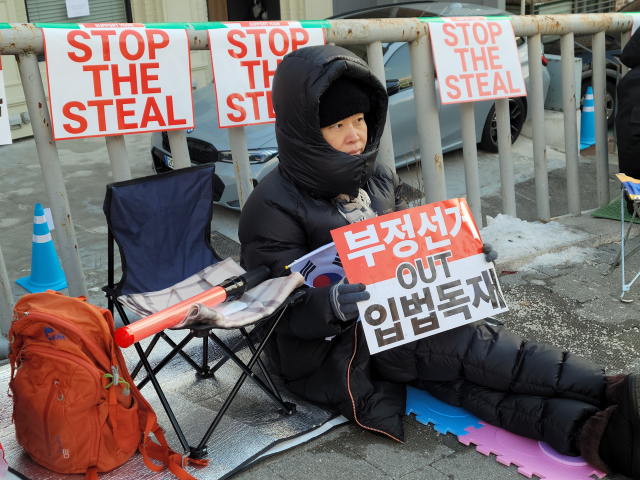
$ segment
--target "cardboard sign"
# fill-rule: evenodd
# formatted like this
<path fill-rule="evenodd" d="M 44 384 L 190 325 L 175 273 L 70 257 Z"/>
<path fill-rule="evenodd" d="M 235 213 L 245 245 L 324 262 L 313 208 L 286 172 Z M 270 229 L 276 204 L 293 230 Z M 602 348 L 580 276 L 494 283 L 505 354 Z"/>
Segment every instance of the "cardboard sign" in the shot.
<path fill-rule="evenodd" d="M 370 353 L 374 354 L 422 338 L 434 335 L 508 310 L 501 291 L 493 264 L 486 262 L 478 230 L 464 199 L 452 199 L 390 214 L 346 226 L 332 231 L 339 257 L 350 283 L 365 283 L 371 295 L 370 301 L 359 302 L 358 306 Z"/>
<path fill-rule="evenodd" d="M 9 119 L 8 102 L 5 91 L 1 55 L 0 56 L 0 145 L 12 144 L 11 132 Z"/>
<path fill-rule="evenodd" d="M 319 23 L 316 28 L 303 28 L 299 22 L 289 21 L 262 21 L 218 24 L 223 28 L 209 29 L 209 45 L 216 47 L 210 49 L 214 74 L 216 93 L 219 127 L 224 128 L 276 122 L 272 104 L 271 95 L 272 80 L 277 66 L 286 54 L 301 48 L 325 43 L 324 32 Z"/>
<path fill-rule="evenodd" d="M 189 44 L 185 29 L 166 29 L 146 28 L 140 24 L 82 24 L 77 29 L 55 28 L 42 28 L 45 44 L 54 140 L 194 128 L 194 122 Z"/>
<path fill-rule="evenodd" d="M 513 29 L 510 21 L 503 17 L 454 17 L 427 19 L 428 23 L 442 104 L 447 104 L 523 96 L 526 96 L 526 89 Z"/>

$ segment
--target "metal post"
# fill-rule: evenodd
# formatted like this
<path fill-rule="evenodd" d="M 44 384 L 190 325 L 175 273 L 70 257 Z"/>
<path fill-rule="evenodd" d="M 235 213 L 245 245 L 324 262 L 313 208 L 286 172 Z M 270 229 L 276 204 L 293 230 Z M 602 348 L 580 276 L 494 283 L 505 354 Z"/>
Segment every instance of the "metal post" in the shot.
<path fill-rule="evenodd" d="M 389 110 L 387 110 L 387 115 L 384 130 L 380 141 L 378 157 L 380 162 L 390 167 L 395 173 L 396 169 L 392 139 Z M 381 82 L 382 84 L 386 86 L 382 45 L 380 41 L 376 41 L 367 45 L 367 55 L 369 66 L 372 71 Z"/>
<path fill-rule="evenodd" d="M 623 50 L 630 39 L 631 37 L 631 30 L 627 30 L 629 31 L 621 32 L 621 50 Z M 622 65 L 622 67 L 621 71 L 623 76 L 629 71 L 629 68 L 624 65 Z"/>
<path fill-rule="evenodd" d="M 123 135 L 118 135 L 116 136 L 107 136 L 106 139 L 107 149 L 112 169 L 112 177 L 114 182 L 118 182 L 132 179 L 126 146 Z"/>
<path fill-rule="evenodd" d="M 581 206 L 579 184 L 579 140 L 577 128 L 577 109 L 575 85 L 574 38 L 573 32 L 561 36 L 561 59 L 564 127 L 568 206 L 570 213 L 576 216 L 581 215 Z"/>
<path fill-rule="evenodd" d="M 426 32 L 427 27 L 424 25 L 425 34 L 416 41 L 409 43 L 411 70 L 414 92 L 414 100 L 416 111 L 416 121 L 420 144 L 420 161 L 426 203 L 431 203 L 447 199 L 443 162 L 437 96 L 435 85 L 435 70 L 430 42 Z"/>
<path fill-rule="evenodd" d="M 526 0 L 521 0 L 520 5 L 520 15 L 523 16 L 525 15 L 525 11 L 526 3 L 525 5 Z"/>
<path fill-rule="evenodd" d="M 546 222 L 550 221 L 549 189 L 548 184 L 548 175 L 546 155 L 546 146 L 544 120 L 544 103 L 542 71 L 541 35 L 529 36 L 527 40 L 528 47 L 530 90 L 529 106 L 531 110 L 532 118 L 534 167 L 535 173 L 536 201 L 538 219 Z"/>
<path fill-rule="evenodd" d="M 172 130 L 167 132 L 170 145 L 173 162 L 175 169 L 191 167 L 191 164 L 186 137 L 186 130 Z"/>
<path fill-rule="evenodd" d="M 509 102 L 509 98 L 504 99 L 499 99 L 495 101 L 495 109 L 497 120 L 497 130 L 499 154 L 501 189 L 503 213 L 516 218 L 516 206 L 515 187 L 513 163 L 511 152 L 510 117 Z"/>
<path fill-rule="evenodd" d="M 10 328 L 13 315 L 13 309 L 15 305 L 11 289 L 10 281 L 2 253 L 0 248 L 0 334 L 7 336 Z"/>
<path fill-rule="evenodd" d="M 463 151 L 466 191 L 467 199 L 472 215 L 481 229 L 482 224 L 481 207 L 481 199 L 477 153 L 477 141 L 475 127 L 474 106 L 473 102 L 466 102 L 460 104 Z"/>
<path fill-rule="evenodd" d="M 610 202 L 609 181 L 608 154 L 608 138 L 607 123 L 605 107 L 606 84 L 605 31 L 594 33 L 592 42 L 593 48 L 593 81 L 595 118 L 596 154 L 596 166 L 597 182 L 598 204 L 602 206 L 606 205 Z"/>
<path fill-rule="evenodd" d="M 42 80 L 36 55 L 29 50 L 16 56 L 28 111 L 32 122 L 33 132 L 46 190 L 57 234 L 58 244 L 68 286 L 69 294 L 73 296 L 87 296 L 88 294 L 78 246 L 56 145 L 53 141 L 50 116 L 44 92 Z"/>
<path fill-rule="evenodd" d="M 248 151 L 244 127 L 233 127 L 228 129 L 229 138 L 237 187 L 239 200 L 241 209 L 243 208 L 249 195 L 253 189 Z"/>

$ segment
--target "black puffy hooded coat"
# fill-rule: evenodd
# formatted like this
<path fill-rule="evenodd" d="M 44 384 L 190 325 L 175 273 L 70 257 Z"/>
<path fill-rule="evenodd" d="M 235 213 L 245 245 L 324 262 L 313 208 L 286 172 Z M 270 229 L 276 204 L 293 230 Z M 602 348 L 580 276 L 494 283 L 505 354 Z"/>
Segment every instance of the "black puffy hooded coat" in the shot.
<path fill-rule="evenodd" d="M 412 384 L 453 405 L 462 406 L 485 421 L 525 436 L 545 441 L 564 454 L 578 455 L 580 432 L 585 421 L 604 406 L 604 373 L 601 368 L 560 349 L 535 342 L 526 342 L 511 332 L 479 322 L 370 356 L 360 323 L 340 321 L 331 310 L 328 287 L 306 290 L 303 302 L 291 308 L 281 322 L 267 349 L 270 363 L 288 390 L 311 401 L 335 405 L 345 417 L 367 429 L 403 442 L 402 417 L 405 411 L 406 384 Z M 276 118 L 276 133 L 281 164 L 257 186 L 246 203 L 240 219 L 241 263 L 247 270 L 266 264 L 276 276 L 288 275 L 286 266 L 302 256 L 332 241 L 330 231 L 348 224 L 329 200 L 342 193 L 354 195 L 360 187 L 368 192 L 374 210 L 380 215 L 407 207 L 399 195 L 400 183 L 395 173 L 374 161 L 386 117 L 387 95 L 383 86 L 372 74 L 365 63 L 345 49 L 334 46 L 304 48 L 287 55 L 278 67 L 274 79 L 272 95 Z M 330 83 L 342 75 L 357 80 L 371 97 L 372 109 L 365 117 L 368 127 L 368 143 L 362 155 L 352 156 L 336 151 L 324 139 L 319 127 L 319 99 Z"/>
<path fill-rule="evenodd" d="M 635 178 L 640 178 L 640 67 L 640 30 L 637 30 L 623 50 L 620 56 L 620 61 L 631 70 L 619 81 L 617 89 L 618 106 L 615 121 L 618 139 L 619 171 Z"/>

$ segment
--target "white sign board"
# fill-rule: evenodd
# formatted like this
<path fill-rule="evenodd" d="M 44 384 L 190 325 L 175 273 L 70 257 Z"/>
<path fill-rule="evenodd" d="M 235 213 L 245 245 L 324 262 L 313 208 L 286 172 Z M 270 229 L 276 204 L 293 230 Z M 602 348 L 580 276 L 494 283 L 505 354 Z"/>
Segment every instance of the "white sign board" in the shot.
<path fill-rule="evenodd" d="M 140 24 L 85 24 L 76 29 L 56 28 L 43 28 L 54 140 L 58 140 L 194 128 L 189 42 L 185 29 L 148 29 Z"/>
<path fill-rule="evenodd" d="M 5 91 L 1 55 L 0 56 L 0 145 L 12 144 L 11 132 L 9 118 L 8 103 Z"/>
<path fill-rule="evenodd" d="M 319 23 L 314 28 L 303 28 L 299 22 L 291 21 L 261 21 L 217 24 L 222 28 L 209 29 L 209 44 L 216 47 L 210 49 L 214 74 L 218 115 L 218 123 L 220 128 L 273 123 L 275 119 L 271 97 L 272 80 L 277 66 L 285 55 L 299 48 L 325 44 L 324 33 Z"/>
<path fill-rule="evenodd" d="M 350 283 L 365 283 L 371 299 L 357 304 L 370 353 L 373 354 L 443 332 L 508 310 L 502 294 L 493 263 L 487 262 L 482 251 L 483 246 L 477 228 L 464 199 L 452 199 L 389 214 L 342 227 L 331 232 L 342 264 Z M 307 273 L 311 268 L 305 265 Z"/>
<path fill-rule="evenodd" d="M 442 104 L 449 104 L 523 96 L 526 96 L 526 89 L 513 29 L 510 21 L 504 17 L 452 17 L 427 19 L 437 73 L 438 83 Z"/>
<path fill-rule="evenodd" d="M 88 0 L 65 0 L 67 13 L 67 18 L 72 18 L 86 16 L 90 15 L 90 12 Z"/>

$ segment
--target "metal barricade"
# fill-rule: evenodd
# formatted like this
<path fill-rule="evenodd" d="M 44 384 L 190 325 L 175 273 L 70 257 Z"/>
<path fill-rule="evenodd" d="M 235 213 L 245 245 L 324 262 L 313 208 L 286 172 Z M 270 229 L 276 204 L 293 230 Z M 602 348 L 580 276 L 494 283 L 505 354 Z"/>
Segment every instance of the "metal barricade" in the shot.
<path fill-rule="evenodd" d="M 561 35 L 562 77 L 569 212 L 580 216 L 578 165 L 578 136 L 575 109 L 578 94 L 575 90 L 573 68 L 574 52 L 573 34 L 593 34 L 593 83 L 595 99 L 597 187 L 599 206 L 609 202 L 608 157 L 605 104 L 605 31 L 622 33 L 623 45 L 629 38 L 633 18 L 622 13 L 542 16 L 510 16 L 516 37 L 527 37 L 529 58 L 541 56 L 540 35 Z M 447 199 L 444 171 L 434 64 L 427 25 L 416 18 L 401 19 L 329 20 L 330 28 L 324 28 L 326 41 L 337 45 L 366 44 L 370 64 L 375 75 L 385 84 L 382 43 L 407 42 L 409 47 L 425 200 L 429 203 Z M 4 55 L 16 55 L 29 113 L 33 121 L 35 141 L 58 239 L 59 249 L 71 296 L 86 295 L 87 289 L 56 145 L 52 137 L 51 122 L 36 56 L 44 52 L 42 31 L 32 24 L 12 24 L 12 28 L 0 30 L 0 52 Z M 548 181 L 544 135 L 544 99 L 542 95 L 542 71 L 539 62 L 530 62 L 530 96 L 527 103 L 532 113 L 533 145 L 537 214 L 541 221 L 550 221 Z M 501 187 L 503 212 L 513 216 L 517 216 L 513 163 L 511 152 L 508 99 L 496 101 Z M 468 202 L 475 217 L 481 218 L 479 181 L 473 104 L 461 104 L 461 117 L 466 190 Z M 240 202 L 242 207 L 252 190 L 246 138 L 243 127 L 228 129 Z M 132 178 L 123 136 L 105 137 L 115 182 Z M 175 168 L 182 168 L 190 165 L 185 129 L 168 133 Z M 6 335 L 11 314 L 5 310 L 13 303 L 5 268 L 0 268 L 0 284 L 4 287 L 0 310 L 0 332 Z M 379 160 L 395 169 L 395 160 L 390 128 L 388 120 L 381 142 Z M 191 50 L 209 50 L 207 29 L 190 25 L 188 31 Z M 0 267 L 4 264 L 0 255 Z"/>

